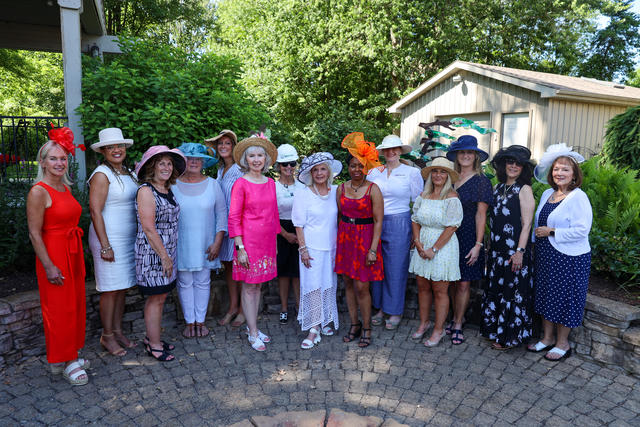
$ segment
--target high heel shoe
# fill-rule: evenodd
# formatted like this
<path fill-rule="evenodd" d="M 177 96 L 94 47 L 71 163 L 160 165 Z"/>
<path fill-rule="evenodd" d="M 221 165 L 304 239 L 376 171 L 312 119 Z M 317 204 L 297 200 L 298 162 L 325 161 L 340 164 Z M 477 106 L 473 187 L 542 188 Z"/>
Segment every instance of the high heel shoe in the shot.
<path fill-rule="evenodd" d="M 362 331 L 358 345 L 358 347 L 363 348 L 368 347 L 371 343 L 371 329 L 363 328 Z M 367 331 L 369 332 L 367 336 Z"/>
<path fill-rule="evenodd" d="M 427 322 L 422 330 L 422 332 L 420 332 L 420 326 L 411 336 L 411 338 L 415 340 L 419 340 L 423 338 L 423 337 L 430 327 L 431 326 L 431 322 Z"/>
<path fill-rule="evenodd" d="M 321 341 L 321 336 L 320 331 L 314 328 L 310 328 L 309 333 L 311 334 L 315 334 L 315 336 L 312 341 L 308 338 L 305 338 L 302 343 L 301 346 L 302 349 L 311 349 Z"/>
<path fill-rule="evenodd" d="M 163 362 L 172 361 L 176 359 L 173 355 L 163 348 L 159 349 L 153 348 L 150 344 L 146 344 L 146 351 L 148 355 L 159 361 Z M 157 356 L 153 353 L 161 353 L 159 354 L 161 355 Z"/>
<path fill-rule="evenodd" d="M 434 347 L 438 345 L 443 337 L 447 334 L 446 333 L 444 330 L 437 339 L 438 340 L 432 341 L 431 342 L 428 338 L 424 343 L 424 345 L 427 347 Z"/>
<path fill-rule="evenodd" d="M 362 329 L 362 324 L 363 323 L 359 322 L 355 324 L 351 324 L 348 335 L 344 336 L 343 338 L 343 342 L 348 343 L 353 341 L 361 335 Z"/>

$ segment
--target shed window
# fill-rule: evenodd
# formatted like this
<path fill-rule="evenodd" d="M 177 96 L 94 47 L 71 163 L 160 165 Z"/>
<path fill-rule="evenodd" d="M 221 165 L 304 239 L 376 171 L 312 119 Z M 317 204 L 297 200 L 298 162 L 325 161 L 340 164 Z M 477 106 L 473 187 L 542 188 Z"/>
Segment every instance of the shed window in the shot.
<path fill-rule="evenodd" d="M 513 145 L 517 145 L 528 146 L 529 124 L 529 113 L 509 113 L 503 115 L 502 147 L 507 147 Z"/>

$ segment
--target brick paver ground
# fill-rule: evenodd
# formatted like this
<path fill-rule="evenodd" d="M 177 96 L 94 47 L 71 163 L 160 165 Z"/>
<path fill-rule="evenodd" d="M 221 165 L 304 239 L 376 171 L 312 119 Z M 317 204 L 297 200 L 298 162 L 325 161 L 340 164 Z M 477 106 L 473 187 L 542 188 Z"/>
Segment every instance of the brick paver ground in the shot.
<path fill-rule="evenodd" d="M 299 349 L 304 335 L 293 321 L 283 327 L 272 314 L 262 318 L 258 326 L 273 339 L 265 353 L 254 352 L 249 346 L 244 334 L 226 327 L 212 327 L 213 337 L 202 339 L 184 339 L 173 321 L 165 321 L 165 337 L 175 344 L 177 361 L 162 364 L 145 355 L 140 344 L 122 359 L 110 356 L 99 347 L 97 338 L 89 340 L 82 355 L 91 361 L 90 384 L 73 388 L 60 377 L 48 373 L 44 356 L 6 369 L 0 385 L 0 425 L 86 425 L 227 425 L 260 415 L 273 415 L 287 411 L 309 411 L 336 408 L 352 413 L 375 416 L 411 425 L 593 425 L 640 426 L 640 379 L 617 369 L 604 367 L 574 356 L 559 364 L 541 360 L 541 356 L 519 349 L 503 352 L 492 350 L 475 329 L 467 328 L 465 344 L 454 347 L 447 337 L 439 347 L 429 349 L 409 338 L 418 321 L 404 321 L 397 331 L 374 328 L 372 346 L 366 349 L 341 342 L 349 320 L 344 316 L 339 336 L 324 337 L 318 347 L 311 350 Z"/>

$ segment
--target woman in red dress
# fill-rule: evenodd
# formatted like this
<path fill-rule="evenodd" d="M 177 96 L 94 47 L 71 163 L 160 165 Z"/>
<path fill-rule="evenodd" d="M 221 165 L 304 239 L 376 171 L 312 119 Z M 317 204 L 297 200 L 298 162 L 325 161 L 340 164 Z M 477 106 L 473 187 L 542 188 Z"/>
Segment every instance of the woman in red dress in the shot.
<path fill-rule="evenodd" d="M 360 335 L 359 347 L 368 347 L 371 342 L 371 296 L 369 290 L 369 282 L 384 279 L 383 261 L 379 250 L 384 212 L 384 203 L 381 191 L 376 184 L 366 180 L 367 172 L 374 167 L 380 166 L 377 152 L 373 144 L 365 141 L 363 133 L 355 132 L 344 137 L 342 145 L 350 154 L 347 160 L 348 170 L 351 179 L 338 187 L 337 196 L 339 219 L 335 268 L 336 273 L 342 274 L 346 289 L 346 297 L 351 323 L 349 334 L 342 338 L 344 342 L 351 342 Z M 362 323 L 358 319 L 358 306 L 362 316 Z"/>
<path fill-rule="evenodd" d="M 85 290 L 85 268 L 81 237 L 83 233 L 78 224 L 81 213 L 81 206 L 72 195 L 69 186 L 71 182 L 68 176 L 68 154 L 75 154 L 72 130 L 66 128 L 52 129 L 49 133 L 50 140 L 41 147 L 37 155 L 38 165 L 38 176 L 27 197 L 27 214 L 29 235 L 37 257 L 36 266 L 46 343 L 47 359 L 54 373 L 62 372 L 65 379 L 73 385 L 84 385 L 89 381 L 85 371 L 89 366 L 89 362 L 78 357 L 78 351 L 84 346 L 86 313 Z"/>

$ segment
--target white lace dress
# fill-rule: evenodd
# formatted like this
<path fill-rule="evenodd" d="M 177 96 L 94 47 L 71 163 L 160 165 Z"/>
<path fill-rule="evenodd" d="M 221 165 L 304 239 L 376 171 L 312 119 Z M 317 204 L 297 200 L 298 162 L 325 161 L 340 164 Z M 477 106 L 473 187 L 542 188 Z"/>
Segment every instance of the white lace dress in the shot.
<path fill-rule="evenodd" d="M 307 330 L 319 324 L 325 327 L 329 322 L 334 322 L 335 330 L 339 327 L 338 313 L 336 296 L 337 286 L 337 276 L 334 270 L 335 262 L 337 231 L 337 215 L 336 186 L 332 186 L 329 196 L 320 197 L 315 194 L 306 186 L 295 193 L 292 212 L 292 221 L 295 227 L 302 227 L 304 232 L 305 244 L 311 259 L 311 268 L 306 268 L 300 261 L 300 301 L 298 317 L 302 330 Z"/>
<path fill-rule="evenodd" d="M 420 195 L 414 203 L 412 221 L 420 225 L 420 240 L 425 250 L 433 246 L 445 228 L 451 226 L 459 227 L 463 217 L 461 201 L 456 197 L 438 200 L 423 199 Z M 417 251 L 413 252 L 410 262 L 409 272 L 433 281 L 454 281 L 460 279 L 459 256 L 459 247 L 457 238 L 454 232 L 449 241 L 439 249 L 432 260 L 421 258 Z"/>

